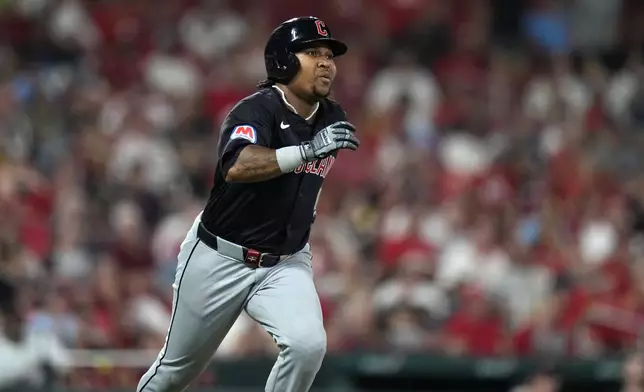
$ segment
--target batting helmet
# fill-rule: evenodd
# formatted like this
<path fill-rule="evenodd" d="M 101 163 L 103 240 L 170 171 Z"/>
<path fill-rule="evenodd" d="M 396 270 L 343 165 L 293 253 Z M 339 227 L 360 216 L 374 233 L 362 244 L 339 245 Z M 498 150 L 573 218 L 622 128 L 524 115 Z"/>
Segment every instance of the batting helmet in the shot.
<path fill-rule="evenodd" d="M 331 37 L 331 32 L 323 21 L 313 16 L 294 18 L 286 21 L 279 25 L 272 33 L 265 48 L 265 63 L 268 79 L 272 81 L 287 84 L 293 79 L 299 70 L 300 64 L 295 53 L 315 43 L 323 43 L 329 46 L 335 56 L 340 56 L 347 52 L 347 46 L 342 42 Z"/>

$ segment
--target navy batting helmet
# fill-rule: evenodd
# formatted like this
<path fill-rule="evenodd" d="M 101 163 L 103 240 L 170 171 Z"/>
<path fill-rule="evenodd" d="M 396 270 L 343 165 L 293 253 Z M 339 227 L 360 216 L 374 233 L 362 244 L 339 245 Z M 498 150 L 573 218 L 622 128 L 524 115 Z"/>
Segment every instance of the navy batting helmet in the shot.
<path fill-rule="evenodd" d="M 287 84 L 294 78 L 299 69 L 300 65 L 295 53 L 315 43 L 323 43 L 329 46 L 335 56 L 340 56 L 347 52 L 347 46 L 342 42 L 333 38 L 329 29 L 323 21 L 313 16 L 294 18 L 286 21 L 279 25 L 272 33 L 265 48 L 265 63 L 268 79 L 272 81 Z"/>

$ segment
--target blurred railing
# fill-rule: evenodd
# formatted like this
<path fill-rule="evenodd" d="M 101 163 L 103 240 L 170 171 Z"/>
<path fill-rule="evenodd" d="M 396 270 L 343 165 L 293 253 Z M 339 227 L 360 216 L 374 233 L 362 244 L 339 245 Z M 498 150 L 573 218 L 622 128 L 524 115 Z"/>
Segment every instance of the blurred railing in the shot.
<path fill-rule="evenodd" d="M 418 355 L 388 354 L 355 354 L 343 356 L 328 356 L 317 378 L 314 392 L 401 391 L 473 391 L 507 391 L 542 364 L 542 360 L 527 358 L 471 358 Z M 154 360 L 157 352 L 108 350 L 104 351 L 72 351 L 74 371 L 55 391 L 85 391 L 108 390 L 112 392 L 122 391 L 132 391 L 140 376 Z M 262 390 L 266 378 L 273 364 L 273 358 L 258 358 L 238 360 L 227 360 L 215 358 L 210 367 L 190 391 L 203 391 L 238 392 Z M 567 390 L 574 391 L 584 390 L 589 392 L 616 388 L 620 383 L 622 358 L 596 360 L 566 360 L 557 365 Z M 101 377 L 105 377 L 105 383 L 101 386 Z M 88 379 L 78 376 L 84 373 Z M 93 377 L 94 384 L 87 382 Z"/>
<path fill-rule="evenodd" d="M 158 354 L 158 350 L 70 350 L 71 364 L 72 368 L 99 367 L 103 367 L 107 368 L 116 366 L 118 367 L 147 369 L 153 362 Z"/>

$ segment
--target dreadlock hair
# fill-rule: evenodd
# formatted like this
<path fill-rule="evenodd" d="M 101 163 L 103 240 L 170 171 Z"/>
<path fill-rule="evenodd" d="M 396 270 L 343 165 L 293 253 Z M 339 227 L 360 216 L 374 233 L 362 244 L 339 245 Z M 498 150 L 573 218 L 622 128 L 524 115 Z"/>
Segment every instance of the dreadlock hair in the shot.
<path fill-rule="evenodd" d="M 262 89 L 274 86 L 276 83 L 276 81 L 272 79 L 265 79 L 261 81 L 256 85 L 257 90 L 258 89 Z"/>

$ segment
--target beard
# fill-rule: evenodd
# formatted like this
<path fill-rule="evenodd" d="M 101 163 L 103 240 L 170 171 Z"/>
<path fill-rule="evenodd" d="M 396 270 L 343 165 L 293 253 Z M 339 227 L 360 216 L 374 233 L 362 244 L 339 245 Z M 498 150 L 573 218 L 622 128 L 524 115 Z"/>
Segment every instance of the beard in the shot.
<path fill-rule="evenodd" d="M 328 97 L 329 96 L 331 92 L 331 88 L 330 87 L 326 88 L 320 88 L 314 85 L 313 90 L 313 95 L 317 100 L 321 100 Z"/>

